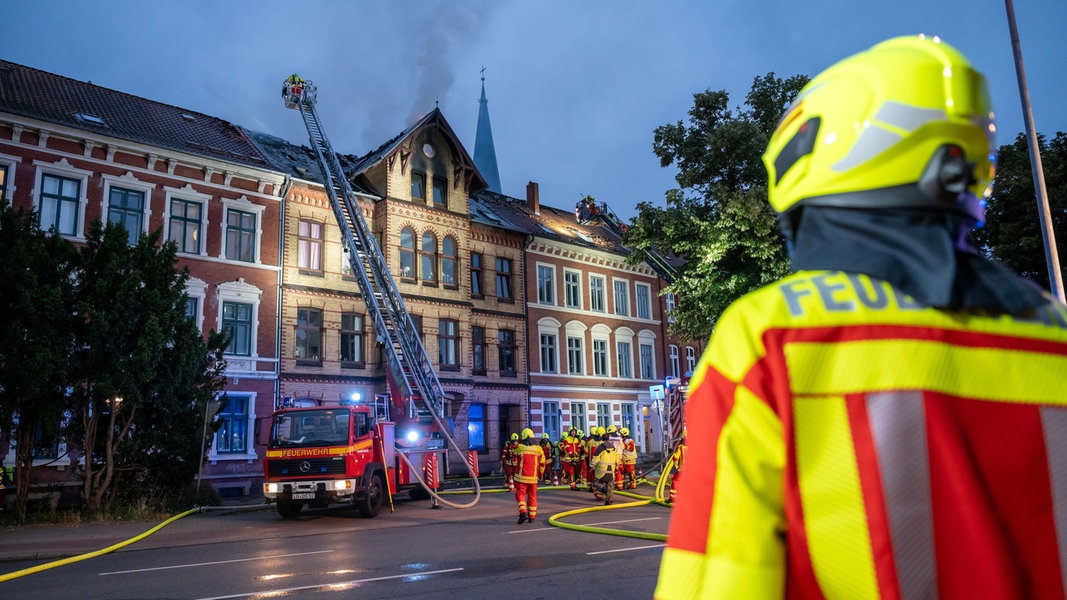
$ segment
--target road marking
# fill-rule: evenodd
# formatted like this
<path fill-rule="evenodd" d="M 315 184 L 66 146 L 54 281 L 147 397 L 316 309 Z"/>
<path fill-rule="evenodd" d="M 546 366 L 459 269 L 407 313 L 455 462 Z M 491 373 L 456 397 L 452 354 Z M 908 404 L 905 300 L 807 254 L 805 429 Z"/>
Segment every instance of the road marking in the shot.
<path fill-rule="evenodd" d="M 262 557 L 254 557 L 248 558 L 186 564 L 139 569 L 98 573 L 102 576 L 163 570 L 186 568 L 233 563 L 262 560 L 276 558 L 281 558 L 334 552 L 332 550 L 319 551 L 285 554 L 273 555 Z"/>
<path fill-rule="evenodd" d="M 640 547 L 626 548 L 591 552 L 587 552 L 586 555 L 594 555 L 611 553 L 632 551 L 648 549 L 655 548 L 661 548 L 665 546 L 665 544 L 655 544 L 657 545 L 644 546 Z"/>
<path fill-rule="evenodd" d="M 634 522 L 643 521 L 654 520 L 658 520 L 662 517 L 650 517 L 648 518 L 640 518 L 624 520 L 619 520 L 602 522 L 585 524 L 579 524 L 586 526 L 596 526 L 613 524 Z"/>
<path fill-rule="evenodd" d="M 398 575 L 362 579 L 333 583 L 324 583 L 312 585 L 251 592 L 222 596 L 201 598 L 197 600 L 229 600 L 239 598 L 278 596 L 294 592 L 311 590 L 340 591 L 356 587 L 362 584 L 372 582 L 423 577 L 438 574 L 460 571 L 464 570 L 463 567 L 443 570 L 416 572 Z"/>

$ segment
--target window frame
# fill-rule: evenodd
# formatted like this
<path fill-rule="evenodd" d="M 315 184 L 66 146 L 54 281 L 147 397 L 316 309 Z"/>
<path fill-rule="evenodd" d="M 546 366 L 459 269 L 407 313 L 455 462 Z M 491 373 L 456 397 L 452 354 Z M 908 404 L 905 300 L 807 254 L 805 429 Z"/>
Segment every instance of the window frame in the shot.
<path fill-rule="evenodd" d="M 398 272 L 402 280 L 411 283 L 417 282 L 418 272 L 417 250 L 416 237 L 414 229 L 410 227 L 405 227 L 400 230 L 398 242 Z M 405 272 L 405 262 L 410 264 L 409 272 Z M 405 236 L 409 238 L 405 242 Z"/>
<path fill-rule="evenodd" d="M 571 427 L 584 431 L 588 431 L 586 428 L 588 414 L 587 413 L 586 402 L 572 401 L 570 403 L 570 419 Z"/>
<path fill-rule="evenodd" d="M 167 229 L 167 241 L 174 241 L 177 246 L 177 253 L 194 256 L 206 256 L 206 244 L 205 233 L 207 229 L 207 207 L 209 203 L 210 197 L 197 194 L 181 193 L 172 193 L 169 189 L 165 201 L 164 219 Z M 193 242 L 197 245 L 195 251 L 189 251 L 185 246 L 186 238 L 189 234 L 189 226 L 195 227 L 192 233 Z M 186 216 L 189 206 L 197 206 L 200 215 L 195 220 Z M 185 214 L 176 215 L 174 210 L 175 204 L 180 202 L 186 207 Z M 180 223 L 181 241 L 175 240 L 175 223 Z"/>
<path fill-rule="evenodd" d="M 611 402 L 596 402 L 596 410 L 597 426 L 607 428 L 611 426 L 612 417 Z"/>
<path fill-rule="evenodd" d="M 459 355 L 460 351 L 459 320 L 450 318 L 440 318 L 438 324 L 438 367 L 444 371 L 460 371 L 460 364 Z"/>
<path fill-rule="evenodd" d="M 593 274 L 589 274 L 590 298 L 590 310 L 594 312 L 607 313 L 606 284 L 607 278 L 603 275 Z"/>
<path fill-rule="evenodd" d="M 300 274 L 318 276 L 324 276 L 325 222 L 309 219 L 299 218 L 297 229 L 297 267 Z M 314 233 L 317 228 L 317 237 Z"/>
<path fill-rule="evenodd" d="M 255 411 L 257 394 L 253 392 L 226 392 L 217 398 L 221 401 L 225 399 L 227 403 L 234 399 L 243 399 L 245 413 L 229 413 L 244 416 L 241 427 L 243 435 L 244 452 L 220 450 L 219 438 L 225 427 L 225 423 L 220 426 L 213 437 L 207 459 L 211 461 L 230 460 L 253 460 L 258 458 L 255 448 L 255 441 L 254 436 L 256 415 Z"/>
<path fill-rule="evenodd" d="M 574 375 L 584 375 L 584 336 L 574 336 L 567 334 L 567 343 L 568 373 Z"/>
<path fill-rule="evenodd" d="M 307 306 L 297 307 L 297 313 L 294 331 L 294 357 L 298 366 L 322 366 L 323 358 L 323 345 L 324 311 L 320 308 Z M 299 354 L 303 348 L 304 356 Z M 316 355 L 310 354 L 313 349 Z M 313 315 L 317 319 L 312 319 Z"/>
<path fill-rule="evenodd" d="M 443 287 L 454 290 L 458 288 L 459 281 L 458 276 L 458 268 L 459 264 L 458 251 L 459 245 L 455 236 L 449 235 L 445 235 L 442 239 L 441 243 L 440 260 L 440 274 Z"/>
<path fill-rule="evenodd" d="M 550 264 L 542 263 L 536 263 L 537 295 L 538 304 L 555 306 L 555 266 Z"/>
<path fill-rule="evenodd" d="M 411 200 L 422 200 L 425 202 L 427 199 L 426 190 L 427 176 L 425 171 L 419 170 L 411 170 Z"/>
<path fill-rule="evenodd" d="M 128 234 L 132 233 L 130 228 L 125 219 L 118 221 L 113 221 L 113 213 L 124 213 L 128 216 L 136 215 L 136 237 L 129 235 L 128 240 L 131 245 L 135 245 L 141 237 L 148 234 L 148 224 L 151 213 L 151 194 L 155 186 L 138 181 L 131 176 L 118 178 L 103 175 L 104 187 L 102 201 L 102 213 L 106 218 L 106 223 L 118 222 L 126 228 Z M 132 196 L 139 196 L 141 207 L 135 210 L 125 206 L 116 207 L 113 199 L 117 191 L 126 197 Z"/>
<path fill-rule="evenodd" d="M 482 277 L 484 266 L 482 261 L 483 255 L 478 252 L 469 252 L 469 259 L 470 262 L 469 267 L 471 283 L 471 297 L 479 299 L 484 298 L 484 284 Z"/>
<path fill-rule="evenodd" d="M 339 350 L 338 357 L 342 368 L 365 368 L 366 364 L 365 331 L 365 314 L 353 311 L 342 311 L 339 332 Z M 345 357 L 346 348 L 352 350 L 352 356 Z"/>
<path fill-rule="evenodd" d="M 674 377 L 680 377 L 680 360 L 679 347 L 675 344 L 669 344 L 669 354 L 670 374 Z"/>
<path fill-rule="evenodd" d="M 220 259 L 247 264 L 259 264 L 261 256 L 260 247 L 262 236 L 262 228 L 263 214 L 266 207 L 253 203 L 243 196 L 235 200 L 231 199 L 222 199 L 223 209 L 223 214 L 220 226 L 222 243 L 220 247 Z M 251 233 L 250 245 L 251 259 L 235 258 L 230 257 L 230 235 L 231 231 L 230 220 L 231 212 L 253 216 L 252 228 L 239 227 L 233 230 L 242 233 Z"/>
<path fill-rule="evenodd" d="M 613 300 L 612 304 L 615 316 L 631 316 L 630 305 L 629 280 L 620 278 L 612 278 L 612 291 Z"/>
<path fill-rule="evenodd" d="M 581 271 L 565 268 L 563 269 L 564 277 L 564 307 L 580 310 L 582 309 L 581 284 Z"/>
<path fill-rule="evenodd" d="M 216 318 L 216 330 L 223 331 L 224 327 L 223 321 L 224 305 L 229 302 L 252 305 L 250 340 L 250 349 L 248 355 L 224 352 L 224 355 L 248 358 L 258 357 L 258 332 L 259 326 L 258 311 L 262 296 L 262 290 L 251 284 L 239 281 L 229 281 L 218 284 L 217 289 L 219 308 Z"/>
<path fill-rule="evenodd" d="M 653 315 L 652 308 L 652 289 L 650 284 L 641 282 L 635 282 L 634 307 L 635 316 L 640 319 L 651 320 Z"/>
<path fill-rule="evenodd" d="M 517 377 L 517 350 L 516 331 L 508 329 L 498 329 L 498 370 L 501 377 Z"/>
<path fill-rule="evenodd" d="M 471 329 L 472 347 L 472 375 L 483 375 L 487 374 L 486 353 L 485 327 L 476 325 L 472 325 Z"/>
<path fill-rule="evenodd" d="M 495 260 L 496 269 L 495 282 L 496 295 L 498 302 L 505 302 L 512 303 L 516 300 L 513 295 L 512 276 L 512 259 L 498 256 Z"/>
<path fill-rule="evenodd" d="M 632 340 L 617 340 L 615 345 L 616 347 L 616 362 L 618 377 L 621 379 L 631 379 L 633 376 L 633 367 L 632 344 Z"/>
<path fill-rule="evenodd" d="M 438 284 L 438 259 L 437 236 L 432 232 L 427 230 L 420 236 L 419 251 L 418 249 L 420 280 L 421 284 L 436 287 Z"/>
<path fill-rule="evenodd" d="M 229 343 L 224 351 L 224 355 L 244 357 L 253 357 L 253 340 L 255 336 L 255 310 L 251 303 L 232 300 L 222 300 L 220 308 L 221 331 L 233 330 L 240 326 L 247 327 L 247 348 L 237 348 L 238 342 L 241 338 L 237 334 L 232 334 Z M 227 308 L 231 306 L 236 309 L 243 307 L 248 307 L 248 319 L 243 319 L 239 315 L 233 317 L 227 316 Z"/>
<path fill-rule="evenodd" d="M 488 450 L 488 403 L 472 402 L 468 408 L 468 445 L 469 449 L 481 453 L 486 453 Z"/>
<path fill-rule="evenodd" d="M 542 404 L 542 431 L 548 434 L 550 440 L 560 440 L 562 436 L 562 414 L 559 400 L 545 400 Z"/>
<path fill-rule="evenodd" d="M 448 205 L 448 184 L 447 179 L 435 174 L 432 179 L 432 185 L 431 192 L 433 207 L 440 209 L 447 209 Z M 440 190 L 440 199 L 437 191 Z"/>
<path fill-rule="evenodd" d="M 540 370 L 542 373 L 555 374 L 559 373 L 558 364 L 558 334 L 547 332 L 540 332 L 539 337 L 540 361 L 541 359 Z"/>
<path fill-rule="evenodd" d="M 87 189 L 90 172 L 72 168 L 64 159 L 55 164 L 34 161 L 38 168 L 36 178 L 38 184 L 34 194 L 34 210 L 38 213 L 38 227 L 46 231 L 54 227 L 56 232 L 65 237 L 80 241 L 84 241 L 85 214 L 88 202 Z M 57 202 L 67 202 L 72 204 L 71 208 L 75 211 L 72 221 L 73 231 L 69 232 L 62 231 L 59 227 L 54 224 L 47 227 L 44 224 L 44 216 L 43 205 L 46 197 L 55 198 Z M 48 194 L 44 193 L 45 183 L 45 177 L 74 182 L 78 186 L 74 196 L 63 196 L 56 194 Z M 58 220 L 62 221 L 62 204 L 56 204 L 56 215 Z"/>

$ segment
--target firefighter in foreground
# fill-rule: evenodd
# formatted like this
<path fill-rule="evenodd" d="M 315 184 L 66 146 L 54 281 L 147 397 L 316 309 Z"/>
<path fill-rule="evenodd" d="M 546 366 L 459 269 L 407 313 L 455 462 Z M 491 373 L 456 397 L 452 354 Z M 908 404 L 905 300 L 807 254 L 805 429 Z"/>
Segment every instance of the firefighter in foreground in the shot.
<path fill-rule="evenodd" d="M 527 428 L 522 430 L 522 442 L 516 454 L 517 458 L 517 464 L 515 472 L 515 493 L 519 511 L 518 524 L 522 524 L 527 521 L 534 522 L 537 511 L 537 483 L 543 476 L 546 465 L 545 456 L 531 429 Z"/>
<path fill-rule="evenodd" d="M 768 197 L 792 246 L 793 275 L 741 298 L 723 313 L 692 380 L 686 412 L 689 450 L 658 579 L 657 598 L 1063 598 L 1067 563 L 1067 494 L 1063 494 L 1067 458 L 1067 308 L 974 249 L 968 233 L 983 218 L 980 198 L 988 191 L 994 171 L 993 115 L 984 78 L 960 53 L 937 38 L 895 38 L 837 63 L 809 82 L 780 121 L 763 157 L 769 174 Z"/>

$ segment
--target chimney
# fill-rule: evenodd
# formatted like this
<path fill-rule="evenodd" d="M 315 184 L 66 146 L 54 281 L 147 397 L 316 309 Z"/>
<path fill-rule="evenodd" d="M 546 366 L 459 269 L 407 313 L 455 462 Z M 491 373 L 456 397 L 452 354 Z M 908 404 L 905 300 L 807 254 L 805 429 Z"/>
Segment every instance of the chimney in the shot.
<path fill-rule="evenodd" d="M 539 193 L 539 187 L 537 182 L 529 181 L 526 188 L 527 198 L 527 206 L 534 212 L 535 216 L 540 214 Z"/>

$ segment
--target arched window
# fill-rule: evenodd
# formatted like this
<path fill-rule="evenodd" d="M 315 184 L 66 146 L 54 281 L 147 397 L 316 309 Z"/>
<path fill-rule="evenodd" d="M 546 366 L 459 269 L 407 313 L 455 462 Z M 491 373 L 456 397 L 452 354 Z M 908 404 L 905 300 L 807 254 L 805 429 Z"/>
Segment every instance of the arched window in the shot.
<path fill-rule="evenodd" d="M 448 236 L 442 241 L 441 272 L 442 284 L 449 287 L 456 287 L 458 282 L 457 279 L 457 246 L 455 238 Z"/>
<path fill-rule="evenodd" d="M 420 272 L 423 283 L 436 283 L 437 279 L 437 271 L 436 238 L 431 232 L 425 232 L 421 238 L 420 257 Z"/>
<path fill-rule="evenodd" d="M 400 245 L 399 249 L 400 257 L 400 277 L 406 279 L 413 279 L 416 277 L 415 264 L 415 245 L 414 234 L 410 228 L 404 228 L 400 233 Z"/>

